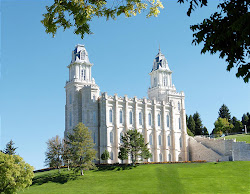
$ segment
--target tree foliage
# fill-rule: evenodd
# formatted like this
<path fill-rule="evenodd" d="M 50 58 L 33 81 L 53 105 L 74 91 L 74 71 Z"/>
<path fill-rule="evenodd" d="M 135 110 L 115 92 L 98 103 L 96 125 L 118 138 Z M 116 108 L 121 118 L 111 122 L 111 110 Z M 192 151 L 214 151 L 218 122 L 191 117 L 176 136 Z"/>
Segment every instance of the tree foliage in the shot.
<path fill-rule="evenodd" d="M 195 122 L 195 135 L 202 135 L 202 130 L 203 126 L 202 121 L 200 117 L 200 115 L 197 111 L 195 114 L 194 112 L 193 118 Z"/>
<path fill-rule="evenodd" d="M 16 151 L 17 147 L 14 147 L 14 143 L 15 144 L 11 139 L 6 145 L 6 148 L 5 148 L 3 153 L 11 155 L 15 155 L 16 154 L 15 149 Z"/>
<path fill-rule="evenodd" d="M 107 160 L 110 158 L 109 152 L 106 150 L 102 153 L 101 158 L 101 159 L 106 161 Z"/>
<path fill-rule="evenodd" d="M 194 37 L 193 42 L 196 46 L 196 44 L 204 43 L 201 53 L 209 52 L 211 54 L 219 53 L 220 58 L 226 58 L 227 66 L 227 70 L 230 71 L 234 67 L 238 68 L 236 75 L 236 77 L 242 77 L 245 82 L 248 82 L 250 77 L 250 65 L 249 61 L 250 51 L 250 40 L 249 36 L 250 28 L 250 16 L 249 12 L 250 6 L 250 0 L 225 0 L 218 4 L 218 11 L 214 13 L 208 18 L 204 19 L 200 24 L 193 25 L 189 28 L 194 32 L 193 37 Z M 195 1 L 191 0 L 190 2 L 202 2 L 204 1 Z M 201 5 L 206 5 L 206 0 L 205 2 Z M 187 14 L 190 15 L 191 11 Z"/>
<path fill-rule="evenodd" d="M 233 127 L 233 125 L 229 122 L 227 118 L 220 118 L 220 117 L 215 121 L 214 125 L 215 127 L 213 131 L 213 134 L 216 134 L 220 136 L 223 134 L 227 134 L 231 132 L 231 130 Z"/>
<path fill-rule="evenodd" d="M 219 115 L 218 118 L 225 118 L 229 120 L 227 121 L 231 121 L 231 115 L 228 108 L 224 103 L 219 110 L 218 115 Z"/>
<path fill-rule="evenodd" d="M 88 170 L 92 168 L 95 168 L 94 159 L 96 159 L 96 152 L 94 148 L 93 149 L 94 145 L 93 140 L 91 136 L 91 132 L 88 129 L 83 123 L 79 123 L 73 130 L 72 133 L 68 134 L 66 143 L 70 146 L 69 147 L 71 155 L 71 159 L 76 172 L 81 171 L 81 175 L 83 175 L 84 170 Z"/>
<path fill-rule="evenodd" d="M 47 145 L 47 151 L 45 153 L 45 164 L 50 167 L 54 167 L 60 169 L 60 167 L 63 163 L 63 142 L 58 135 L 57 136 L 52 138 L 48 140 Z"/>
<path fill-rule="evenodd" d="M 144 138 L 142 134 L 135 129 L 132 129 L 128 131 L 122 136 L 122 142 L 123 142 L 120 147 L 120 150 L 119 155 L 125 155 L 127 154 L 131 159 L 133 166 L 138 160 L 140 156 L 140 159 L 147 159 L 151 157 L 151 152 L 150 154 L 148 147 L 147 149 L 148 142 L 146 145 L 144 142 Z M 123 153 L 120 152 L 122 151 Z"/>
<path fill-rule="evenodd" d="M 131 0 L 119 1 L 115 0 L 108 2 L 105 0 L 54 0 L 54 3 L 50 6 L 46 6 L 47 13 L 43 14 L 43 18 L 42 23 L 46 29 L 46 33 L 50 33 L 54 36 L 59 28 L 61 27 L 65 30 L 69 28 L 74 26 L 75 30 L 74 31 L 75 34 L 80 34 L 82 39 L 85 34 L 91 34 L 89 22 L 95 17 L 105 17 L 107 20 L 111 18 L 114 19 L 122 14 L 123 14 L 127 17 L 135 16 L 142 11 L 149 7 L 149 11 L 146 17 L 157 16 L 160 12 L 159 8 L 163 8 L 161 1 L 157 0 Z"/>
<path fill-rule="evenodd" d="M 32 178 L 34 177 L 33 168 L 33 167 L 23 161 L 23 160 L 20 156 L 14 155 L 5 154 L 1 152 L 0 153 L 0 193 L 4 193 L 9 194 L 15 193 L 20 190 L 24 189 L 26 187 L 30 186 L 32 183 Z"/>
<path fill-rule="evenodd" d="M 128 151 L 123 147 L 121 147 L 119 153 L 118 152 L 118 157 L 121 161 L 122 159 L 122 164 L 124 160 L 128 159 Z"/>
<path fill-rule="evenodd" d="M 190 131 L 194 134 L 195 134 L 195 127 L 196 125 L 192 115 L 191 114 L 188 118 L 187 122 L 187 126 Z"/>

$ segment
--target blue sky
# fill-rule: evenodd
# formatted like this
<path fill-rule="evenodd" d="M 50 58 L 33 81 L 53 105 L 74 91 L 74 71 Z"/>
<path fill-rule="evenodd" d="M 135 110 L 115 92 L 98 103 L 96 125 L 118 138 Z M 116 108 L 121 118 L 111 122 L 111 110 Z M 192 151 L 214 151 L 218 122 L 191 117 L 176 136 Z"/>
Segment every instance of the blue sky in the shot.
<path fill-rule="evenodd" d="M 74 34 L 72 30 L 58 31 L 55 38 L 45 33 L 45 29 L 40 22 L 46 5 L 50 5 L 53 1 L 26 1 L 2 0 L 1 5 L 1 46 L 0 103 L 0 149 L 4 148 L 7 142 L 12 139 L 18 148 L 16 152 L 37 169 L 44 167 L 44 154 L 46 150 L 46 140 L 57 135 L 63 137 L 64 127 L 65 83 L 68 78 L 68 71 L 66 67 L 71 61 L 71 52 L 76 44 L 84 44 L 89 54 L 90 61 L 94 64 L 91 72 L 102 92 L 106 92 L 110 95 L 117 93 L 120 97 L 126 94 L 130 97 L 136 96 L 140 98 L 147 96 L 147 90 L 149 86 L 149 73 L 152 67 L 154 58 L 158 51 L 159 43 L 163 54 L 167 57 L 170 68 L 173 72 L 173 81 L 178 91 L 184 91 L 186 96 L 186 109 L 187 115 L 199 111 L 204 125 L 208 128 L 210 133 L 213 128 L 213 124 L 217 118 L 220 106 L 224 103 L 229 107 L 232 115 L 240 119 L 243 114 L 250 111 L 250 85 L 235 77 L 235 69 L 230 72 L 226 72 L 226 64 L 223 59 L 219 59 L 218 55 L 200 54 L 201 46 L 192 45 L 192 33 L 189 28 L 190 24 L 195 24 L 211 14 L 216 8 L 216 1 L 210 1 L 208 7 L 197 10 L 190 17 L 186 16 L 187 5 L 180 5 L 173 1 L 162 1 L 165 8 L 157 18 L 145 19 L 146 12 L 132 18 L 119 17 L 116 21 L 111 20 L 107 21 L 103 18 L 94 19 L 90 25 L 94 35 L 87 35 L 83 40 Z"/>

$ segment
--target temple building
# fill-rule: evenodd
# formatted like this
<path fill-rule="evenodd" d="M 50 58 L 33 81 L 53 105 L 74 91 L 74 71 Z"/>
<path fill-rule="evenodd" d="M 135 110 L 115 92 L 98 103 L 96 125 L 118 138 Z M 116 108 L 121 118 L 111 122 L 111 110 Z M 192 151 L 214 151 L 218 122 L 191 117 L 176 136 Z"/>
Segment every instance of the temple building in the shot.
<path fill-rule="evenodd" d="M 92 132 L 92 137 L 97 151 L 98 157 L 100 163 L 105 162 L 100 159 L 101 154 L 107 149 L 110 154 L 110 158 L 107 163 L 114 163 L 121 162 L 118 158 L 119 147 L 121 143 L 121 136 L 127 131 L 131 129 L 136 129 L 143 134 L 149 149 L 152 154 L 152 158 L 143 161 L 155 162 L 176 161 L 185 161 L 189 160 L 188 145 L 188 137 L 186 127 L 185 98 L 184 92 L 177 92 L 172 80 L 172 72 L 164 55 L 159 51 L 154 60 L 152 70 L 149 74 L 150 76 L 151 84 L 148 90 L 148 98 L 139 99 L 135 97 L 130 99 L 128 96 L 121 97 L 116 94 L 110 97 L 106 92 L 100 93 L 100 89 L 91 74 L 91 69 L 92 65 L 89 60 L 88 53 L 83 45 L 77 45 L 72 53 L 72 60 L 68 67 L 69 71 L 69 79 L 66 83 L 65 130 L 65 136 L 80 122 L 84 123 Z"/>

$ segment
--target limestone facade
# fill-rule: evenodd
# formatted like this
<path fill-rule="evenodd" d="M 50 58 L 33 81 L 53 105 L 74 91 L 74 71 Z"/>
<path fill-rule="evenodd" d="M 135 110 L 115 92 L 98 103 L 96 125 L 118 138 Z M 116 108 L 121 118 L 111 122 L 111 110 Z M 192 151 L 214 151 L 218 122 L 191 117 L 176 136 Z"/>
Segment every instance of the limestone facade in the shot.
<path fill-rule="evenodd" d="M 109 150 L 111 158 L 107 163 L 114 163 L 121 162 L 118 158 L 119 147 L 121 143 L 121 137 L 128 129 L 136 129 L 144 135 L 145 143 L 149 143 L 148 146 L 153 156 L 147 160 L 153 162 L 176 161 L 184 161 L 189 160 L 188 145 L 188 138 L 186 130 L 185 96 L 183 92 L 178 93 L 175 87 L 172 83 L 172 72 L 164 55 L 159 51 L 154 60 L 152 70 L 149 74 L 151 79 L 151 85 L 148 91 L 148 98 L 138 99 L 137 97 L 129 98 L 128 96 L 120 97 L 116 94 L 113 96 L 108 96 L 106 92 L 100 94 L 99 86 L 95 82 L 91 74 L 91 69 L 92 65 L 89 60 L 87 51 L 83 45 L 77 45 L 75 49 L 72 53 L 72 60 L 68 67 L 69 71 L 69 79 L 66 83 L 65 128 L 65 136 L 80 122 L 84 123 L 91 131 L 93 140 L 95 144 L 95 148 L 98 153 L 98 160 L 105 150 Z"/>

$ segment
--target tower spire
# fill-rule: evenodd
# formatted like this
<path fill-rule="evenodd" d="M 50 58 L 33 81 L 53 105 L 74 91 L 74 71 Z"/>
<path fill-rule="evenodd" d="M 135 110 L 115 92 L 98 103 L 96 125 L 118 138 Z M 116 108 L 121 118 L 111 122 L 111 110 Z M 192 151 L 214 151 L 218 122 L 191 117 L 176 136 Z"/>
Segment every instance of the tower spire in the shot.
<path fill-rule="evenodd" d="M 159 53 L 161 53 L 160 44 L 159 42 Z"/>

